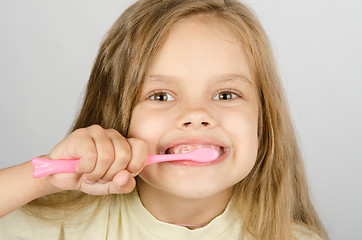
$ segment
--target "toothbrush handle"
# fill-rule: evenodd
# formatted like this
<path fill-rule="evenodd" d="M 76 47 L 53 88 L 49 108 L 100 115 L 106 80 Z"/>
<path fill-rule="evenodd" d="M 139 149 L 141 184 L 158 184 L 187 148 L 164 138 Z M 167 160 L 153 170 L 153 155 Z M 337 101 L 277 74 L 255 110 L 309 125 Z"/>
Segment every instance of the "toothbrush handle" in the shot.
<path fill-rule="evenodd" d="M 37 178 L 57 173 L 72 173 L 76 172 L 76 169 L 79 162 L 79 159 L 57 160 L 53 160 L 41 158 L 33 158 L 31 161 L 34 168 L 33 171 L 33 178 Z"/>
<path fill-rule="evenodd" d="M 154 155 L 150 155 L 146 164 L 147 165 L 154 163 L 164 162 L 168 161 L 183 160 L 190 156 L 188 155 L 190 154 L 184 153 L 182 154 L 172 154 Z"/>
<path fill-rule="evenodd" d="M 79 159 L 52 160 L 43 158 L 34 158 L 31 160 L 33 167 L 33 178 L 37 178 L 57 173 L 72 173 L 76 172 L 76 169 L 79 162 Z M 192 156 L 187 153 L 182 154 L 176 154 L 154 155 L 150 155 L 146 164 L 148 165 L 154 163 L 170 161 L 188 159 L 192 159 Z"/>

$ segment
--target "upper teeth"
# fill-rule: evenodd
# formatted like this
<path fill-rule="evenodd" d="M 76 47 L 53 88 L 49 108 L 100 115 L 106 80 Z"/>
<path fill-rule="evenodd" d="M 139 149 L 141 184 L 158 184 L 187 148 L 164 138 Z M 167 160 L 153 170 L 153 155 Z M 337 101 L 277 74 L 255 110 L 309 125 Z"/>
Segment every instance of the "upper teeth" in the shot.
<path fill-rule="evenodd" d="M 218 150 L 221 155 L 222 151 L 222 148 L 218 146 L 205 144 L 194 144 L 190 145 L 180 145 L 167 149 L 166 153 L 174 154 L 187 153 L 195 150 L 201 148 L 209 148 L 213 149 Z"/>

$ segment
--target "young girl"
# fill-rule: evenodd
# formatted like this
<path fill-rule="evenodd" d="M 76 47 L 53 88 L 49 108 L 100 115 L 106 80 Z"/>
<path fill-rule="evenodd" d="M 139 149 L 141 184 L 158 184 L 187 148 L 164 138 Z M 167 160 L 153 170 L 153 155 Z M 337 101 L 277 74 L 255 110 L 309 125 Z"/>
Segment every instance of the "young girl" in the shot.
<path fill-rule="evenodd" d="M 81 158 L 76 173 L 60 173 L 36 179 L 32 177 L 32 166 L 29 162 L 0 171 L 1 192 L 6 193 L 1 199 L 0 239 L 229 239 L 328 239 L 310 201 L 303 167 L 282 90 L 265 33 L 253 14 L 241 3 L 231 0 L 166 0 L 141 0 L 129 7 L 117 20 L 110 30 L 100 49 L 88 83 L 84 104 L 71 134 L 53 148 L 45 158 L 56 159 Z M 202 164 L 190 161 L 169 162 L 146 165 L 148 155 L 188 152 L 201 147 L 215 148 L 221 153 L 217 161 Z"/>

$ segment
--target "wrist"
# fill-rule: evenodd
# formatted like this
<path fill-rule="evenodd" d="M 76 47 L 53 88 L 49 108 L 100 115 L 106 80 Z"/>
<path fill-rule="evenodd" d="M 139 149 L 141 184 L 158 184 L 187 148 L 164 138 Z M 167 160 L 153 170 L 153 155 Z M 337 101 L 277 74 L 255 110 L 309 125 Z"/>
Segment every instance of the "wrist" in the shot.
<path fill-rule="evenodd" d="M 7 197 L 0 197 L 0 217 L 4 216 L 9 213 L 19 208 L 29 202 L 37 198 L 50 194 L 55 193 L 61 191 L 48 183 L 47 183 L 45 179 L 37 179 L 32 177 L 32 172 L 33 168 L 30 161 L 19 165 L 0 170 L 0 187 L 3 193 L 7 195 Z"/>
<path fill-rule="evenodd" d="M 34 191 L 36 197 L 33 199 L 40 197 L 55 193 L 62 191 L 62 189 L 60 189 L 53 185 L 50 180 L 50 176 L 41 177 L 39 178 L 35 178 L 32 176 L 31 176 L 33 184 L 34 183 L 33 187 Z M 30 163 L 31 167 L 31 173 L 33 170 L 33 168 L 31 164 Z"/>

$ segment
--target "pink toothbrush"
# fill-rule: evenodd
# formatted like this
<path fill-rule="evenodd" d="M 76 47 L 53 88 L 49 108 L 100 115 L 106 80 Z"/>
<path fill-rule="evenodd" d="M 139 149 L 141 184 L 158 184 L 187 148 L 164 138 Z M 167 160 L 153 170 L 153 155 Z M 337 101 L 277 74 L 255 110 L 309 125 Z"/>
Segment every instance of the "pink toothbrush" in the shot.
<path fill-rule="evenodd" d="M 34 168 L 33 171 L 33 177 L 36 178 L 45 176 L 57 173 L 71 173 L 76 172 L 76 168 L 79 162 L 79 159 L 49 160 L 51 159 L 37 158 L 33 158 L 31 161 Z M 217 150 L 209 148 L 200 148 L 188 153 L 174 154 L 154 155 L 150 155 L 147 162 L 147 165 L 154 163 L 170 161 L 189 160 L 202 163 L 206 162 L 210 162 L 215 160 L 220 156 Z"/>

